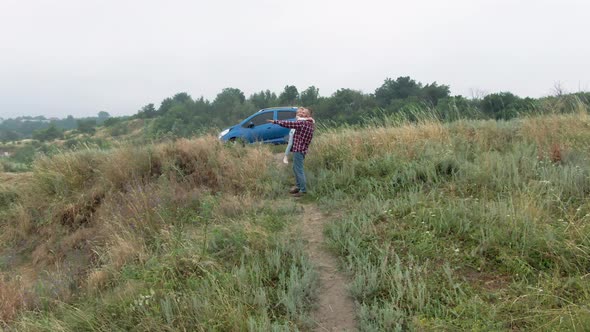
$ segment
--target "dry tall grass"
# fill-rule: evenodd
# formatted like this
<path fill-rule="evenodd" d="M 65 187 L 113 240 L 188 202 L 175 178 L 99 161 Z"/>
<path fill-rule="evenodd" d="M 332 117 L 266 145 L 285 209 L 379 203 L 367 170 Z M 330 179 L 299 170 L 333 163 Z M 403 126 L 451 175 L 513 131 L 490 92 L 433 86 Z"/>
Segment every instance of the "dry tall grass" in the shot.
<path fill-rule="evenodd" d="M 522 123 L 521 130 L 523 137 L 535 143 L 539 146 L 550 147 L 555 144 L 578 145 L 579 141 L 577 141 L 580 135 L 584 135 L 590 128 L 590 114 L 586 112 L 571 113 L 573 114 L 529 117 L 522 119 Z"/>
<path fill-rule="evenodd" d="M 17 279 L 6 281 L 4 280 L 4 276 L 0 274 L 0 330 L 2 325 L 7 323 L 13 320 L 21 309 L 26 308 L 25 291 L 23 284 Z"/>
<path fill-rule="evenodd" d="M 37 270 L 58 271 L 73 271 L 77 274 L 69 281 L 89 291 L 101 290 L 127 263 L 142 263 L 149 259 L 149 247 L 166 234 L 176 218 L 185 218 L 174 214 L 175 207 L 184 209 L 192 204 L 197 211 L 202 194 L 225 193 L 231 197 L 209 214 L 210 219 L 220 214 L 241 214 L 242 209 L 239 205 L 254 201 L 254 197 L 268 191 L 269 169 L 272 164 L 272 154 L 266 146 L 241 147 L 224 145 L 211 135 L 191 140 L 184 139 L 152 146 L 135 147 L 125 146 L 108 152 L 90 149 L 41 157 L 35 161 L 32 174 L 17 190 L 19 195 L 19 203 L 10 208 L 9 213 L 2 216 L 2 242 L 15 244 L 18 250 L 31 252 L 31 261 Z M 23 290 L 12 284 L 2 283 L 0 289 L 3 306 L 0 310 L 0 319 L 11 319 L 23 306 L 17 301 Z"/>
<path fill-rule="evenodd" d="M 457 121 L 443 126 L 435 122 L 360 130 L 347 129 L 330 133 L 315 140 L 310 160 L 315 176 L 316 195 L 327 208 L 345 212 L 342 219 L 332 224 L 328 232 L 334 246 L 356 276 L 351 289 L 361 304 L 361 330 L 394 330 L 394 322 L 400 330 L 490 330 L 531 329 L 571 331 L 589 326 L 587 273 L 588 269 L 588 194 L 590 190 L 588 148 L 590 144 L 590 116 L 585 113 L 524 118 L 507 121 Z M 384 264 L 389 246 L 409 267 L 417 261 L 428 269 L 428 278 L 413 276 L 411 272 L 397 271 L 394 264 Z M 403 278 L 385 283 L 389 275 L 410 278 L 412 283 L 403 284 Z M 501 281 L 493 287 L 482 287 L 489 279 Z M 451 281 L 452 289 L 445 289 L 444 279 Z M 420 295 L 408 292 L 423 287 Z M 450 308 L 459 308 L 451 313 L 444 313 Z M 433 262 L 437 263 L 437 269 L 427 265 Z M 432 301 L 428 306 L 415 305 Z M 405 292 L 412 296 L 403 300 Z"/>
<path fill-rule="evenodd" d="M 364 160 L 394 152 L 412 158 L 418 155 L 423 148 L 434 141 L 444 144 L 450 142 L 449 129 L 439 122 L 432 121 L 415 124 L 408 124 L 398 127 L 375 127 L 363 131 L 347 128 L 333 134 L 329 132 L 314 139 L 310 156 L 311 167 L 325 167 L 330 169 L 341 165 L 345 162 L 350 162 L 356 160 Z"/>
<path fill-rule="evenodd" d="M 578 139 L 571 133 L 586 133 L 590 127 L 590 116 L 586 111 L 563 115 L 534 116 L 513 120 L 509 122 L 492 120 L 476 121 L 460 120 L 447 125 L 436 120 L 432 120 L 413 124 L 405 124 L 397 127 L 379 126 L 365 130 L 360 130 L 349 128 L 327 133 L 314 139 L 310 158 L 312 165 L 322 165 L 328 168 L 340 165 L 345 161 L 364 160 L 394 152 L 398 155 L 412 159 L 421 153 L 424 147 L 436 144 L 445 145 L 450 144 L 455 140 L 469 142 L 483 151 L 500 150 L 515 140 L 523 138 L 540 147 L 543 153 L 552 159 L 562 159 L 564 150 L 571 146 L 580 146 L 587 143 L 582 139 Z"/>

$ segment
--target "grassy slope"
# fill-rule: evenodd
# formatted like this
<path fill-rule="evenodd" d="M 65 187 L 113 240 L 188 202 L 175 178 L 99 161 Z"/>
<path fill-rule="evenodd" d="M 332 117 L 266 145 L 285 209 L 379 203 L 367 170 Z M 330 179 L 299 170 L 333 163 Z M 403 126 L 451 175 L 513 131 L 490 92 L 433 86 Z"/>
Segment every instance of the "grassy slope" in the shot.
<path fill-rule="evenodd" d="M 590 277 L 590 225 L 590 163 L 588 152 L 590 141 L 590 118 L 584 114 L 523 119 L 509 122 L 457 122 L 447 125 L 430 122 L 414 126 L 376 128 L 364 131 L 348 130 L 336 132 L 317 138 L 309 165 L 315 172 L 314 180 L 317 198 L 325 208 L 344 212 L 340 220 L 331 224 L 328 230 L 331 244 L 353 276 L 350 292 L 360 304 L 359 313 L 362 331 L 411 330 L 582 330 L 590 327 Z"/>
<path fill-rule="evenodd" d="M 307 165 L 315 202 L 340 217 L 327 228 L 330 244 L 351 276 L 350 292 L 359 304 L 358 317 L 363 331 L 397 330 L 571 330 L 590 326 L 590 315 L 587 305 L 590 301 L 588 220 L 590 213 L 589 117 L 585 114 L 504 121 L 465 121 L 445 125 L 432 121 L 416 125 L 382 125 L 364 130 L 342 129 L 324 132 L 316 137 Z M 0 290 L 0 318 L 15 330 L 64 331 L 149 330 L 280 330 L 307 329 L 317 277 L 302 250 L 302 240 L 287 230 L 298 214 L 296 204 L 280 199 L 291 174 L 274 166 L 269 147 L 225 147 L 210 137 L 149 147 L 69 153 L 38 160 L 28 184 L 18 189 L 0 187 L 0 219 L 2 251 Z"/>
<path fill-rule="evenodd" d="M 318 277 L 303 253 L 301 240 L 286 230 L 297 209 L 293 202 L 268 199 L 276 196 L 284 184 L 272 179 L 280 177 L 280 171 L 274 167 L 270 153 L 265 147 L 244 148 L 223 146 L 211 137 L 147 147 L 118 149 L 108 152 L 90 150 L 63 154 L 36 160 L 30 182 L 21 189 L 2 187 L 3 202 L 0 208 L 2 255 L 0 287 L 0 318 L 12 329 L 25 331 L 198 330 L 287 330 L 309 326 L 309 311 Z"/>

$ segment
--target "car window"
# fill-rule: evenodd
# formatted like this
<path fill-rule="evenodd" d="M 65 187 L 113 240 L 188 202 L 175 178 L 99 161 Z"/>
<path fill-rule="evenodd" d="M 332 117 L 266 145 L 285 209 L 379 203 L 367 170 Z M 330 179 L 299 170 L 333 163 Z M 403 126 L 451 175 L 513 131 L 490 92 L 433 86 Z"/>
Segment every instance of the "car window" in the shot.
<path fill-rule="evenodd" d="M 268 113 L 263 113 L 254 117 L 248 121 L 249 122 L 244 125 L 247 126 L 251 123 L 253 123 L 255 127 L 267 123 L 267 120 L 272 120 L 273 118 L 273 112 L 266 112 Z"/>
<path fill-rule="evenodd" d="M 291 111 L 278 111 L 277 114 L 277 119 L 280 120 L 286 120 L 295 119 L 295 112 Z"/>

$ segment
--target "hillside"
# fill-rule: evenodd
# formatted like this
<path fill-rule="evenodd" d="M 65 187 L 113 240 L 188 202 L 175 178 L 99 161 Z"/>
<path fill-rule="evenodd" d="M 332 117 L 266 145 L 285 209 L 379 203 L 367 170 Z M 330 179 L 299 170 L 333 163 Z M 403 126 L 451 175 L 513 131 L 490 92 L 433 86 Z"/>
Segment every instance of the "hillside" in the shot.
<path fill-rule="evenodd" d="M 236 88 L 224 88 L 211 102 L 202 97 L 194 98 L 185 92 L 178 93 L 161 101 L 158 107 L 152 103 L 146 105 L 130 116 L 112 117 L 108 112 L 100 111 L 98 116 L 77 119 L 72 116 L 62 119 L 47 119 L 43 116 L 6 119 L 0 123 L 0 171 L 11 172 L 29 172 L 35 156 L 87 149 L 108 149 L 125 145 L 143 145 L 177 139 L 220 134 L 222 129 L 236 124 L 263 108 L 290 105 L 304 105 L 313 109 L 315 118 L 322 119 L 322 128 L 350 127 L 365 128 L 384 118 L 400 123 L 417 121 L 427 118 L 433 121 L 446 123 L 459 120 L 507 120 L 520 117 L 588 112 L 590 103 L 590 92 L 565 93 L 557 88 L 555 95 L 537 98 L 521 97 L 509 92 L 500 92 L 469 98 L 460 95 L 452 96 L 448 85 L 433 83 L 424 84 L 409 77 L 399 77 L 395 80 L 388 78 L 372 93 L 343 88 L 328 96 L 320 96 L 318 88 L 311 86 L 300 92 L 294 85 L 287 85 L 279 95 L 268 90 L 254 93 L 247 98 L 242 91 Z"/>
<path fill-rule="evenodd" d="M 318 307 L 325 301 L 321 268 L 311 250 L 329 250 L 342 271 L 340 277 L 354 302 L 355 322 L 360 331 L 427 330 L 583 330 L 590 325 L 589 237 L 590 194 L 590 115 L 581 113 L 533 117 L 509 120 L 464 120 L 446 123 L 434 120 L 409 122 L 377 121 L 365 128 L 324 129 L 316 136 L 305 164 L 312 193 L 302 201 L 293 200 L 284 193 L 291 183 L 290 169 L 276 163 L 271 146 L 225 146 L 211 136 L 144 146 L 124 146 L 105 151 L 91 148 L 36 158 L 30 173 L 3 176 L 0 192 L 0 319 L 5 329 L 19 331 L 195 330 L 206 331 L 312 330 L 316 327 Z M 324 227 L 325 243 L 319 246 L 313 232 L 297 229 L 310 223 Z"/>

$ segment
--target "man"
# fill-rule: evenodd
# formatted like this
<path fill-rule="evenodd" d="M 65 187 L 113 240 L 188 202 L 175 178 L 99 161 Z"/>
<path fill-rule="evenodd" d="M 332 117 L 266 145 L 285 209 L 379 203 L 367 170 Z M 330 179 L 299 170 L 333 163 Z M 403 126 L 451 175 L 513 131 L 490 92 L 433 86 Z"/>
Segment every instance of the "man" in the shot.
<path fill-rule="evenodd" d="M 312 117 L 312 110 L 301 107 L 297 111 L 296 116 L 300 118 L 309 118 L 304 121 L 269 120 L 267 121 L 286 128 L 295 129 L 291 151 L 293 154 L 293 169 L 296 181 L 296 186 L 289 191 L 294 197 L 301 197 L 307 193 L 306 183 L 306 179 L 304 171 L 304 160 L 313 137 L 315 126 Z"/>

